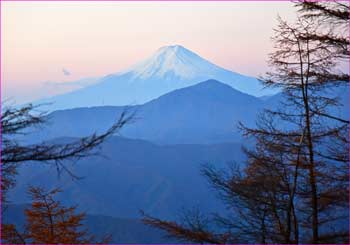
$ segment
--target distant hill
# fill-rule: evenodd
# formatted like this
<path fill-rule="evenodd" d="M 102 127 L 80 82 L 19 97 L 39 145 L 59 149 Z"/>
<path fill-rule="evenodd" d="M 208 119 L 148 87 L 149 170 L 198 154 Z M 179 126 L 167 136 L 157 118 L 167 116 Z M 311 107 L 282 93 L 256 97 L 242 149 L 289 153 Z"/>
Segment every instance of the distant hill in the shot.
<path fill-rule="evenodd" d="M 30 129 L 31 134 L 27 137 L 32 141 L 38 141 L 62 137 L 79 137 L 89 135 L 95 132 L 100 133 L 108 129 L 119 117 L 124 110 L 135 114 L 134 122 L 124 127 L 119 134 L 125 137 L 146 140 L 162 144 L 206 144 L 228 142 L 242 142 L 241 132 L 237 128 L 239 122 L 243 122 L 246 126 L 254 127 L 258 114 L 264 109 L 270 109 L 275 110 L 282 106 L 283 96 L 278 94 L 261 99 L 238 91 L 227 85 L 215 80 L 208 80 L 195 85 L 173 91 L 142 105 L 123 107 L 108 106 L 72 109 L 55 111 L 49 115 L 47 125 L 41 125 L 39 129 Z M 339 96 L 343 107 L 332 110 L 330 114 L 349 119 L 349 103 L 348 99 L 349 87 L 326 90 L 326 97 Z"/>
<path fill-rule="evenodd" d="M 49 115 L 49 121 L 47 125 L 42 127 L 33 134 L 32 138 L 38 141 L 40 140 L 61 137 L 65 136 L 74 137 L 86 136 L 95 132 L 101 132 L 109 128 L 118 118 L 122 111 L 126 109 L 131 113 L 135 112 L 135 121 L 131 124 L 125 126 L 121 132 L 121 135 L 127 137 L 147 140 L 159 143 L 203 143 L 236 142 L 241 140 L 240 133 L 237 128 L 239 120 L 250 126 L 254 125 L 257 114 L 263 108 L 265 103 L 261 100 L 255 97 L 240 92 L 227 85 L 214 80 L 209 80 L 195 85 L 173 91 L 149 102 L 143 105 L 128 107 L 102 107 L 80 108 L 67 110 L 55 111 Z"/>
<path fill-rule="evenodd" d="M 8 198 L 15 203 L 28 203 L 26 192 L 29 183 L 33 185 L 41 185 L 47 188 L 60 187 L 65 191 L 59 198 L 66 204 L 78 204 L 82 211 L 95 215 L 113 216 L 122 219 L 138 219 L 140 209 L 150 214 L 163 218 L 176 219 L 183 208 L 199 207 L 205 213 L 219 210 L 225 212 L 224 208 L 199 172 L 201 163 L 210 163 L 222 167 L 225 163 L 234 161 L 239 165 L 244 164 L 245 158 L 241 150 L 242 140 L 236 128 L 237 122 L 241 121 L 248 125 L 253 126 L 258 113 L 264 108 L 274 109 L 283 106 L 283 97 L 279 94 L 260 99 L 238 91 L 227 85 L 214 80 L 209 80 L 195 85 L 173 91 L 143 105 L 124 107 L 100 107 L 84 108 L 56 111 L 49 115 L 49 124 L 39 129 L 37 133 L 29 134 L 30 141 L 53 140 L 68 142 L 78 137 L 106 130 L 119 116 L 125 109 L 136 113 L 136 121 L 122 129 L 121 135 L 131 138 L 113 137 L 101 145 L 101 157 L 90 157 L 69 165 L 75 174 L 84 178 L 75 182 L 65 174 L 58 176 L 55 168 L 50 168 L 46 165 L 30 164 L 20 169 L 16 186 Z M 332 115 L 349 118 L 349 87 L 324 91 L 329 96 L 339 96 L 344 106 L 330 111 Z M 331 123 L 325 119 L 322 123 Z"/>
<path fill-rule="evenodd" d="M 8 199 L 15 203 L 28 203 L 28 196 L 26 192 L 29 184 L 43 186 L 47 188 L 61 187 L 64 191 L 59 198 L 66 204 L 78 204 L 81 209 L 87 213 L 125 218 L 140 218 L 140 210 L 165 218 L 177 218 L 182 208 L 199 207 L 205 212 L 209 212 L 223 208 L 206 181 L 200 174 L 200 164 L 210 163 L 219 167 L 226 166 L 226 163 L 235 161 L 239 164 L 244 164 L 244 157 L 241 151 L 241 145 L 233 143 L 206 145 L 196 145 L 192 144 L 160 146 L 143 140 L 133 140 L 116 137 L 112 137 L 101 146 L 101 156 L 96 156 L 83 159 L 76 163 L 67 163 L 71 170 L 83 179 L 74 182 L 66 173 L 58 176 L 55 167 L 50 168 L 46 165 L 39 165 L 35 163 L 24 166 L 20 169 L 16 187 L 11 192 Z M 60 142 L 67 142 L 74 139 L 60 139 Z"/>

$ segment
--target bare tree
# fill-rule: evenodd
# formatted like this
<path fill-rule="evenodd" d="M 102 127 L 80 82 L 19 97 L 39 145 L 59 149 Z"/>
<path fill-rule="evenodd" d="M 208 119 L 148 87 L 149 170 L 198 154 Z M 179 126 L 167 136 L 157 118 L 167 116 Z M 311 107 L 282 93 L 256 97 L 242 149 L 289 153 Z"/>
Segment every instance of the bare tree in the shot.
<path fill-rule="evenodd" d="M 229 234 L 217 234 L 212 230 L 210 229 L 209 224 L 210 220 L 209 220 L 197 210 L 183 212 L 184 214 L 181 223 L 176 222 L 172 221 L 168 221 L 155 218 L 146 214 L 142 213 L 143 217 L 142 221 L 146 224 L 155 227 L 159 229 L 164 230 L 169 238 L 174 238 L 179 241 L 186 242 L 214 244 L 230 243 L 229 238 L 230 238 Z"/>
<path fill-rule="evenodd" d="M 270 77 L 264 82 L 268 86 L 275 86 L 282 89 L 286 99 L 283 110 L 269 113 L 291 123 L 301 134 L 305 129 L 305 141 L 309 189 L 310 207 L 312 211 L 312 231 L 313 243 L 319 242 L 319 228 L 321 224 L 325 224 L 327 217 L 321 220 L 320 212 L 329 207 L 321 207 L 319 203 L 329 188 L 334 189 L 337 179 L 343 179 L 347 177 L 341 169 L 347 169 L 348 155 L 344 153 L 347 147 L 336 149 L 331 145 L 344 143 L 344 137 L 339 137 L 348 131 L 348 122 L 330 113 L 339 105 L 338 98 L 331 94 L 335 88 L 346 85 L 350 81 L 335 79 L 337 55 L 328 47 L 328 43 L 312 38 L 316 32 L 314 25 L 307 20 L 301 19 L 293 26 L 280 19 L 274 40 L 276 45 L 276 51 L 270 55 L 270 63 L 275 72 L 269 73 Z M 334 170 L 337 166 L 339 170 L 329 175 L 330 167 Z M 342 159 L 335 159 L 335 156 L 342 156 Z M 332 202 L 326 204 L 331 206 Z M 338 152 L 336 155 L 334 150 Z"/>
<path fill-rule="evenodd" d="M 263 81 L 266 87 L 278 87 L 282 92 L 283 97 L 277 110 L 265 110 L 258 121 L 256 128 L 241 127 L 245 135 L 253 138 L 256 146 L 252 149 L 245 148 L 248 161 L 244 171 L 236 170 L 228 172 L 208 167 L 204 168 L 203 172 L 231 212 L 224 217 L 216 215 L 214 219 L 225 232 L 205 234 L 210 237 L 220 237 L 227 235 L 220 242 L 230 241 L 269 243 L 307 243 L 348 242 L 348 229 L 338 224 L 348 222 L 349 146 L 349 120 L 337 110 L 341 105 L 337 92 L 348 89 L 349 81 L 349 74 L 338 69 L 339 63 L 349 56 L 349 37 L 343 33 L 344 27 L 348 34 L 349 19 L 348 5 L 337 3 L 321 3 L 301 2 L 297 3 L 302 14 L 295 24 L 291 25 L 280 18 L 273 39 L 276 47 L 269 60 L 272 70 Z M 193 229 L 181 231 L 181 225 L 170 222 L 163 222 L 155 218 L 146 216 L 145 223 L 167 231 L 171 236 L 192 241 L 191 235 L 196 236 L 196 242 L 201 242 Z"/>
<path fill-rule="evenodd" d="M 313 23 L 322 28 L 317 28 L 317 32 L 314 33 L 308 37 L 314 40 L 322 41 L 326 45 L 334 51 L 331 51 L 341 59 L 348 59 L 350 56 L 350 51 L 349 47 L 350 43 L 349 38 L 349 30 L 350 10 L 350 6 L 348 2 L 342 1 L 326 1 L 322 2 L 310 1 L 301 1 L 296 3 L 296 7 L 299 8 L 298 12 L 300 13 L 302 18 L 307 19 L 313 22 Z M 345 81 L 349 80 L 348 74 L 344 74 Z"/>
<path fill-rule="evenodd" d="M 47 164 L 55 166 L 59 175 L 63 170 L 73 178 L 78 178 L 69 168 L 64 161 L 70 160 L 75 162 L 82 158 L 98 154 L 98 147 L 109 137 L 116 133 L 126 124 L 132 120 L 133 115 L 125 111 L 117 118 L 115 123 L 106 131 L 100 135 L 94 134 L 66 143 L 58 143 L 54 141 L 48 141 L 36 144 L 26 144 L 18 140 L 17 136 L 28 133 L 28 129 L 36 129 L 40 130 L 40 126 L 46 122 L 47 114 L 36 111 L 38 107 L 29 105 L 20 108 L 10 107 L 3 108 L 1 120 L 1 140 L 2 144 L 1 151 L 1 172 L 2 208 L 2 212 L 6 210 L 4 205 L 7 201 L 6 196 L 8 191 L 15 186 L 16 182 L 17 171 L 19 167 L 30 162 L 41 164 Z M 11 224 L 2 224 L 2 238 L 9 242 L 23 243 L 23 238 L 17 230 L 15 226 Z"/>
<path fill-rule="evenodd" d="M 288 208 L 288 204 L 291 197 L 291 192 L 282 170 L 274 164 L 278 159 L 272 162 L 270 157 L 265 156 L 265 161 L 260 157 L 255 159 L 251 158 L 247 168 L 243 171 L 233 165 L 228 169 L 217 169 L 210 164 L 202 166 L 202 173 L 207 179 L 217 194 L 220 200 L 225 204 L 226 212 L 221 212 L 215 213 L 206 218 L 204 215 L 195 215 L 187 212 L 184 216 L 183 221 L 178 222 L 162 220 L 148 215 L 144 215 L 143 222 L 154 227 L 166 231 L 168 236 L 182 241 L 189 241 L 197 243 L 206 243 L 219 244 L 226 243 L 230 244 L 237 243 L 292 243 L 298 241 L 298 231 L 295 227 L 294 222 L 297 224 L 294 206 L 290 209 Z M 293 210 L 290 214 L 289 210 Z"/>
<path fill-rule="evenodd" d="M 1 153 L 2 175 L 1 183 L 2 191 L 2 200 L 4 201 L 8 190 L 14 186 L 18 167 L 30 161 L 35 162 L 55 165 L 58 172 L 65 171 L 73 177 L 76 177 L 62 161 L 65 160 L 77 161 L 81 158 L 97 154 L 97 148 L 110 136 L 116 133 L 127 123 L 131 121 L 133 115 L 123 112 L 113 125 L 105 132 L 99 135 L 95 134 L 81 138 L 73 142 L 63 144 L 50 141 L 44 142 L 37 144 L 22 144 L 16 139 L 16 135 L 25 134 L 25 130 L 35 127 L 39 127 L 46 122 L 47 117 L 46 113 L 39 113 L 34 110 L 38 108 L 31 105 L 28 105 L 21 108 L 4 108 L 1 120 L 1 128 L 2 144 Z"/>

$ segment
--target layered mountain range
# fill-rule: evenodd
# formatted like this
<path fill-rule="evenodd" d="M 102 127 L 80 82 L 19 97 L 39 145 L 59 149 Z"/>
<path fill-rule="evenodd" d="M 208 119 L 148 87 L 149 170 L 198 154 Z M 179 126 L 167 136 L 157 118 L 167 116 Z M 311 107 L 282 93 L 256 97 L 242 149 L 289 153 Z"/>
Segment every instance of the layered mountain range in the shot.
<path fill-rule="evenodd" d="M 148 140 L 157 143 L 214 143 L 230 141 L 239 141 L 240 135 L 237 129 L 238 121 L 253 126 L 257 113 L 274 101 L 274 97 L 264 100 L 255 97 L 238 91 L 227 85 L 214 80 L 209 80 L 198 84 L 170 92 L 142 105 L 132 106 L 109 106 L 77 108 L 66 110 L 55 111 L 48 116 L 48 123 L 37 130 L 33 129 L 29 131 L 35 132 L 31 137 L 36 141 L 68 136 L 73 137 L 86 136 L 95 132 L 100 133 L 109 128 L 125 110 L 128 114 L 134 114 L 133 122 L 125 126 L 120 132 L 121 136 L 132 138 Z"/>
<path fill-rule="evenodd" d="M 57 176 L 57 170 L 48 166 L 31 163 L 20 168 L 17 184 L 9 197 L 13 203 L 28 203 L 26 192 L 29 184 L 48 188 L 61 187 L 64 191 L 59 198 L 66 205 L 80 204 L 80 209 L 90 214 L 88 218 L 89 226 L 102 231 L 114 228 L 113 233 L 120 237 L 119 242 L 144 242 L 153 243 L 162 241 L 158 233 L 147 229 L 138 221 L 140 210 L 161 218 L 178 219 L 179 212 L 184 208 L 197 207 L 205 213 L 225 209 L 217 199 L 200 172 L 201 164 L 212 164 L 220 168 L 232 162 L 239 166 L 244 166 L 246 158 L 241 149 L 242 145 L 249 146 L 251 142 L 244 140 L 237 126 L 239 122 L 253 128 L 260 112 L 266 109 L 275 109 L 282 105 L 283 96 L 275 91 L 264 89 L 257 79 L 229 71 L 213 64 L 181 46 L 176 45 L 161 48 L 150 58 L 124 71 L 100 78 L 92 85 L 39 102 L 52 102 L 46 124 L 36 128 L 30 128 L 25 136 L 18 135 L 18 139 L 29 144 L 43 141 L 70 142 L 83 136 L 105 132 L 124 112 L 134 114 L 134 120 L 115 135 L 102 144 L 100 151 L 101 155 L 81 159 L 75 164 L 64 162 L 76 175 L 84 178 L 78 181 L 72 181 L 69 175 Z M 349 118 L 348 96 L 349 87 L 327 91 L 328 95 L 339 96 L 343 106 L 331 112 L 336 116 Z M 131 234 L 118 232 L 126 224 L 141 232 L 136 237 Z M 98 223 L 108 223 L 107 227 Z"/>
<path fill-rule="evenodd" d="M 237 126 L 240 122 L 253 128 L 259 115 L 264 109 L 276 110 L 280 105 L 283 97 L 279 94 L 265 98 L 258 98 L 238 91 L 227 85 L 215 80 L 208 80 L 191 86 L 170 92 L 142 105 L 130 106 L 112 106 L 86 107 L 55 111 L 48 115 L 47 124 L 40 126 L 40 130 L 30 129 L 31 134 L 25 136 L 30 143 L 62 137 L 78 137 L 87 136 L 94 133 L 102 133 L 114 124 L 123 112 L 134 115 L 133 121 L 123 127 L 119 134 L 124 137 L 145 140 L 160 144 L 205 144 L 231 142 L 242 142 L 241 132 Z M 348 89 L 339 89 L 333 93 L 339 95 L 344 106 L 333 114 L 341 117 L 348 116 L 347 95 Z"/>
<path fill-rule="evenodd" d="M 115 105 L 113 106 L 142 104 L 176 89 L 187 87 L 210 79 L 214 79 L 226 84 L 237 90 L 251 95 L 258 96 L 270 95 L 276 93 L 276 90 L 268 89 L 264 89 L 258 79 L 227 70 L 212 63 L 180 45 L 174 45 L 160 48 L 149 58 L 134 65 L 126 70 L 110 74 L 95 80 L 94 84 L 74 91 L 39 101 L 39 103 L 52 103 L 50 110 L 83 107 Z"/>

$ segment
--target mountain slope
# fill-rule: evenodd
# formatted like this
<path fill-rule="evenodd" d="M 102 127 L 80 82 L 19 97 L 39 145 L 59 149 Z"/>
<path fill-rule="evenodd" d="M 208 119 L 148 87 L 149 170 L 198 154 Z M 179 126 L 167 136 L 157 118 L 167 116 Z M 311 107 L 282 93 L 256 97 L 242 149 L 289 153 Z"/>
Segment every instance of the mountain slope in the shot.
<path fill-rule="evenodd" d="M 253 126 L 258 111 L 262 108 L 264 104 L 260 99 L 240 92 L 227 85 L 214 80 L 209 80 L 189 87 L 176 90 L 162 96 L 143 105 L 128 107 L 106 107 L 79 108 L 68 110 L 56 111 L 49 115 L 49 121 L 47 125 L 36 132 L 38 132 L 30 137 L 40 140 L 67 136 L 76 137 L 85 136 L 97 132 L 101 132 L 107 129 L 115 122 L 122 111 L 126 109 L 131 112 L 135 112 L 135 121 L 131 124 L 127 125 L 122 129 L 121 134 L 126 137 L 142 139 L 160 143 L 210 143 L 231 141 L 238 141 L 240 137 L 237 127 L 239 121 L 246 123 L 248 125 Z"/>
<path fill-rule="evenodd" d="M 93 106 L 114 105 L 130 105 L 141 104 L 156 98 L 173 90 L 193 85 L 205 80 L 214 79 L 221 81 L 242 92 L 257 96 L 268 95 L 277 92 L 270 89 L 263 89 L 259 81 L 255 78 L 242 75 L 222 68 L 204 59 L 187 49 L 178 45 L 161 47 L 154 55 L 124 71 L 106 76 L 102 78 L 94 85 L 48 99 L 40 101 L 53 103 L 50 108 L 51 110 Z"/>
<path fill-rule="evenodd" d="M 128 126 L 122 132 L 126 137 L 140 138 L 155 141 L 161 143 L 210 143 L 230 141 L 239 141 L 240 137 L 237 128 L 239 121 L 252 125 L 258 112 L 262 105 L 260 100 L 252 96 L 240 92 L 227 85 L 214 80 L 210 80 L 185 88 L 177 90 L 162 96 L 157 99 L 147 103 L 138 109 L 141 118 L 137 124 Z"/>
<path fill-rule="evenodd" d="M 227 85 L 214 80 L 209 80 L 198 84 L 173 91 L 142 105 L 126 107 L 110 106 L 83 108 L 56 111 L 50 114 L 48 123 L 39 130 L 31 129 L 32 134 L 25 136 L 37 141 L 66 136 L 75 137 L 86 136 L 95 132 L 100 133 L 108 129 L 118 118 L 124 110 L 135 113 L 135 121 L 127 125 L 121 130 L 120 134 L 125 137 L 141 139 L 163 144 L 205 143 L 238 142 L 242 140 L 241 133 L 237 127 L 239 121 L 253 128 L 258 115 L 264 108 L 275 110 L 283 105 L 283 96 L 279 94 L 262 99 L 242 93 Z M 342 87 L 325 92 L 327 97 L 340 97 L 340 101 L 343 106 L 339 108 L 330 108 L 329 113 L 340 118 L 349 118 L 349 105 L 348 100 L 349 88 Z M 323 123 L 335 123 L 328 120 Z"/>
<path fill-rule="evenodd" d="M 26 192 L 28 185 L 43 186 L 49 189 L 59 187 L 64 190 L 59 196 L 64 204 L 79 204 L 79 208 L 87 213 L 111 216 L 123 218 L 139 218 L 141 209 L 150 214 L 165 218 L 178 218 L 178 214 L 183 207 L 191 207 L 198 206 L 205 212 L 222 209 L 221 203 L 215 197 L 207 182 L 200 173 L 200 164 L 211 163 L 218 167 L 223 166 L 228 162 L 235 161 L 240 165 L 244 162 L 240 144 L 192 145 L 188 144 L 184 145 L 159 146 L 146 141 L 125 139 L 118 137 L 112 137 L 101 146 L 100 156 L 95 156 L 82 159 L 75 163 L 66 163 L 74 174 L 83 178 L 78 181 L 74 181 L 64 173 L 58 176 L 55 168 L 47 165 L 28 164 L 20 168 L 16 186 L 10 193 L 9 198 L 13 203 L 28 203 L 28 196 Z M 59 139 L 68 142 L 74 139 Z"/>

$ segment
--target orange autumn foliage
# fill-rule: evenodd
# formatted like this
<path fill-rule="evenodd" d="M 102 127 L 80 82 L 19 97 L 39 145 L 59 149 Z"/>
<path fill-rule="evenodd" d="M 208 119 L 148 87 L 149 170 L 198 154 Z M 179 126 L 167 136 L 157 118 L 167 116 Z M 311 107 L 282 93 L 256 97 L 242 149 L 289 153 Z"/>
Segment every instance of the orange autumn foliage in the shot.
<path fill-rule="evenodd" d="M 27 220 L 26 231 L 26 238 L 32 242 L 30 243 L 41 244 L 75 244 L 90 243 L 91 238 L 87 236 L 86 230 L 82 229 L 82 221 L 85 217 L 85 213 L 75 214 L 76 207 L 69 207 L 67 208 L 61 205 L 61 203 L 53 198 L 61 190 L 55 189 L 46 193 L 42 188 L 30 187 L 29 192 L 33 200 L 31 208 L 26 210 L 25 212 Z"/>

